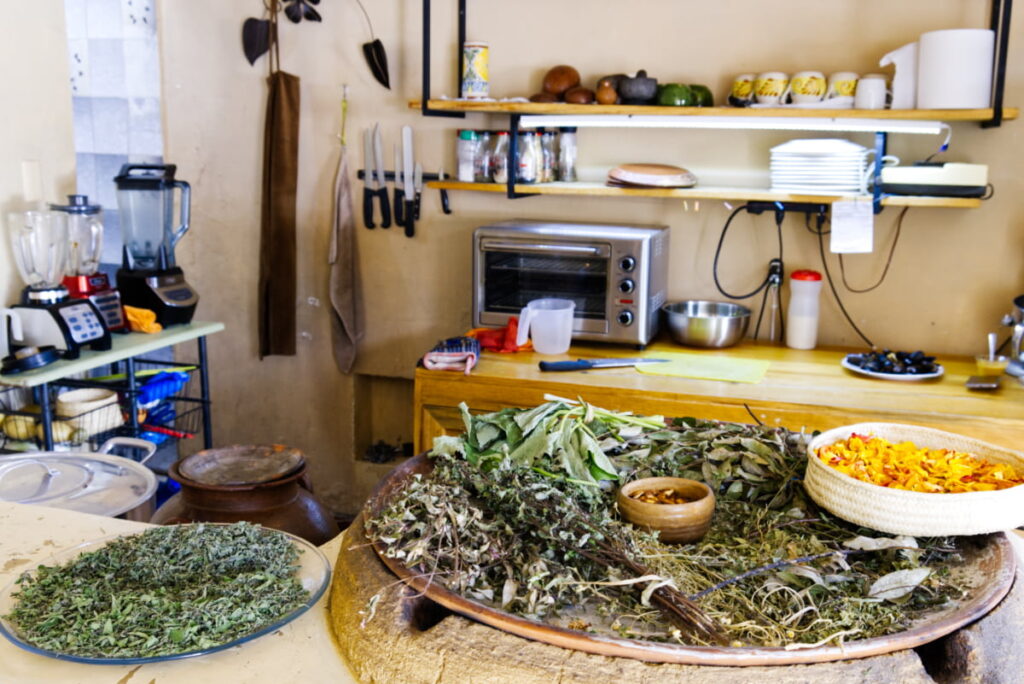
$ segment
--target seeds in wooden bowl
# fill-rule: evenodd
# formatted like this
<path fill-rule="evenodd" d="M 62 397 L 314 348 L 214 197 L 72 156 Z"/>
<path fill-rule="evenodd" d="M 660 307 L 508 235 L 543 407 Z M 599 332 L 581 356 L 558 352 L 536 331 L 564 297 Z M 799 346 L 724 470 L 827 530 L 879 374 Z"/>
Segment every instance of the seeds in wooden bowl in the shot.
<path fill-rule="evenodd" d="M 639 489 L 627 494 L 632 498 L 645 503 L 674 505 L 690 503 L 694 500 L 688 498 L 681 493 L 671 488 L 663 488 L 659 489 Z"/>

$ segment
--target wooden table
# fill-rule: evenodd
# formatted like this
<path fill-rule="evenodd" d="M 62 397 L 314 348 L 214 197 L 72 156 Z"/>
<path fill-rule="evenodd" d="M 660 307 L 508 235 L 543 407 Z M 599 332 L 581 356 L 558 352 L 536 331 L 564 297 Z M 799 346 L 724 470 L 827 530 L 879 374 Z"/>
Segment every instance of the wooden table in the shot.
<path fill-rule="evenodd" d="M 415 377 L 415 439 L 417 452 L 430 446 L 435 435 L 460 433 L 463 429 L 457 406 L 464 400 L 473 411 L 489 412 L 508 406 L 533 406 L 543 402 L 545 393 L 572 399 L 579 397 L 604 408 L 670 416 L 688 416 L 743 422 L 758 421 L 795 430 L 823 430 L 842 425 L 868 421 L 902 422 L 947 430 L 1015 449 L 1024 449 L 1024 386 L 1014 378 L 1004 375 L 1001 389 L 990 392 L 971 392 L 964 387 L 965 380 L 976 371 L 972 358 L 939 358 L 946 375 L 934 381 L 904 382 L 866 378 L 842 369 L 839 361 L 850 350 L 826 349 L 803 351 L 749 342 L 724 350 L 689 350 L 667 342 L 656 342 L 640 355 L 632 349 L 614 346 L 574 344 L 569 354 L 553 357 L 529 353 L 501 354 L 485 352 L 470 377 L 457 372 L 417 369 Z M 659 352 L 690 352 L 717 356 L 768 360 L 771 364 L 764 379 L 757 385 L 640 374 L 633 367 L 579 372 L 539 372 L 537 361 L 579 358 L 658 356 Z"/>

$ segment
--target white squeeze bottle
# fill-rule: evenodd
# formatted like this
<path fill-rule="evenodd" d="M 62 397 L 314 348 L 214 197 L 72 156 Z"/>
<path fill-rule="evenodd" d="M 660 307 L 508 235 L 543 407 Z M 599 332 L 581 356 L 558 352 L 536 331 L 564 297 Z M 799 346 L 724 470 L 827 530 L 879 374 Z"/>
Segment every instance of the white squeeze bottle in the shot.
<path fill-rule="evenodd" d="M 815 347 L 817 338 L 820 294 L 822 285 L 821 274 L 812 270 L 798 270 L 790 274 L 790 296 L 786 324 L 786 343 L 789 348 L 808 350 Z"/>

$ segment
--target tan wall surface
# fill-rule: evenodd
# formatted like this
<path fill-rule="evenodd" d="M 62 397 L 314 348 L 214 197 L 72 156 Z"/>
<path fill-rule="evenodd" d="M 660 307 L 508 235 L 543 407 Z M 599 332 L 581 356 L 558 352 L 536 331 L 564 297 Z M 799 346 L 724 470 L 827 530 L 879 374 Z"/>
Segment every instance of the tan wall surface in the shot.
<path fill-rule="evenodd" d="M 75 159 L 72 128 L 72 112 L 65 30 L 64 4 L 62 0 L 40 0 L 32 3 L 5 3 L 0 29 L 0 63 L 2 67 L 3 94 L 0 98 L 4 123 L 0 129 L 0 222 L 5 226 L 0 241 L 0 306 L 14 303 L 24 283 L 18 275 L 11 254 L 6 225 L 8 211 L 24 209 L 22 161 L 38 162 L 44 200 L 51 201 L 63 200 L 65 194 L 74 191 Z"/>
<path fill-rule="evenodd" d="M 349 140 L 354 169 L 362 165 L 361 130 L 379 121 L 383 127 L 388 168 L 401 125 L 415 126 L 418 157 L 431 172 L 443 163 L 452 174 L 455 127 L 504 127 L 505 117 L 472 116 L 466 121 L 427 118 L 407 109 L 407 100 L 420 96 L 420 2 L 392 0 L 365 3 L 391 62 L 392 91 L 373 82 L 359 48 L 370 37 L 355 2 L 322 3 L 323 25 L 281 23 L 283 66 L 302 79 L 299 220 L 299 350 L 298 357 L 256 360 L 255 308 L 265 61 L 251 68 L 240 53 L 241 21 L 259 11 L 258 0 L 225 0 L 214 3 L 162 2 L 161 6 L 166 156 L 194 186 L 194 229 L 180 246 L 181 263 L 202 296 L 198 317 L 226 321 L 229 331 L 211 339 L 218 443 L 275 440 L 305 449 L 317 480 L 339 508 L 354 509 L 368 479 L 350 461 L 355 438 L 352 381 L 336 371 L 330 353 L 326 303 L 326 261 L 331 187 L 339 150 L 335 136 L 342 83 L 350 84 Z M 645 68 L 663 81 L 706 82 L 720 98 L 735 74 L 763 69 L 877 72 L 880 56 L 932 29 L 985 26 L 989 4 L 973 0 L 791 0 L 769 3 L 741 0 L 682 4 L 671 0 L 560 2 L 525 0 L 516 3 L 470 2 L 469 38 L 490 41 L 492 94 L 525 96 L 538 89 L 542 72 L 555 63 L 573 63 L 589 82 L 604 74 Z M 414 360 L 437 339 L 460 332 L 470 325 L 470 234 L 477 225 L 510 217 L 665 223 L 673 226 L 670 297 L 715 297 L 710 261 L 727 211 L 721 203 L 688 204 L 661 200 L 545 198 L 511 201 L 490 194 L 452 193 L 453 217 L 442 216 L 436 191 L 424 196 L 424 216 L 412 241 L 397 230 L 357 231 L 368 332 L 356 371 L 376 376 L 411 377 Z M 1020 121 L 991 132 L 969 123 L 955 125 L 950 159 L 988 163 L 997 196 L 978 210 L 913 209 L 908 218 L 887 282 L 872 294 L 843 296 L 853 316 L 881 346 L 963 353 L 975 352 L 1024 285 Z M 587 131 L 580 132 L 581 168 L 594 174 L 623 161 L 667 162 L 687 166 L 707 183 L 766 184 L 768 149 L 791 136 L 757 132 Z M 723 257 L 722 280 L 735 291 L 758 283 L 775 249 L 775 229 L 769 217 L 736 220 Z M 434 3 L 434 95 L 454 94 L 455 1 Z M 784 225 L 786 268 L 820 267 L 815 238 L 792 218 Z M 829 298 L 823 298 L 822 344 L 858 344 Z M 893 136 L 890 152 L 910 161 L 930 155 L 940 141 L 929 137 Z M 1024 47 L 1011 43 L 1007 103 L 1024 102 Z M 881 274 L 884 252 L 847 259 L 852 284 L 862 286 Z M 878 219 L 876 241 L 883 250 L 889 246 L 896 212 L 889 208 Z M 870 146 L 871 136 L 852 135 L 853 140 Z"/>

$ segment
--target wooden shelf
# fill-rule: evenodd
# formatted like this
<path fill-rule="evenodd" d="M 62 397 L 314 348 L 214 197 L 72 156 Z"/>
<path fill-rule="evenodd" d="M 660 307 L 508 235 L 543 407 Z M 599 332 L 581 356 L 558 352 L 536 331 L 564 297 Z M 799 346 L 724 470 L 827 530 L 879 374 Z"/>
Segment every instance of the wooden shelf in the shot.
<path fill-rule="evenodd" d="M 810 195 L 786 193 L 754 188 L 716 187 L 674 188 L 622 188 L 587 182 L 557 183 L 515 185 L 515 191 L 522 194 L 620 197 L 625 196 L 679 199 L 737 201 L 771 201 L 813 203 L 829 203 L 848 198 L 838 195 Z M 978 208 L 982 200 L 975 198 L 928 197 L 924 196 L 887 196 L 882 199 L 882 206 L 952 208 Z M 428 182 L 426 187 L 435 189 L 506 193 L 506 185 L 496 183 L 470 183 L 446 180 Z"/>
<path fill-rule="evenodd" d="M 716 107 L 682 107 L 615 105 L 582 105 L 559 103 L 525 103 L 487 102 L 431 99 L 427 105 L 434 110 L 507 114 L 536 115 L 594 115 L 598 114 L 619 115 L 708 116 L 741 118 L 749 117 L 835 118 L 854 119 L 858 118 L 896 120 L 940 121 L 947 122 L 963 121 L 976 122 L 992 119 L 993 109 L 868 110 L 836 109 L 752 108 Z M 1003 120 L 1015 120 L 1019 114 L 1018 108 L 1005 107 L 1003 111 Z M 410 109 L 421 109 L 421 100 L 414 100 L 409 103 Z"/>

